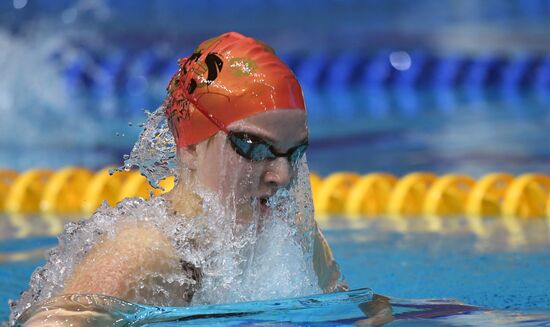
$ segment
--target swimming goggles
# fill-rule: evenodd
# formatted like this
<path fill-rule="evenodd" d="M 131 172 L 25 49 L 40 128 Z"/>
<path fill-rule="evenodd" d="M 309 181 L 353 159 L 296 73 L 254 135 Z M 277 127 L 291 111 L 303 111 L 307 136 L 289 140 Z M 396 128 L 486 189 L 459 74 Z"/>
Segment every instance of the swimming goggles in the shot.
<path fill-rule="evenodd" d="M 187 93 L 187 100 L 200 112 L 209 120 L 227 135 L 230 143 L 235 152 L 247 160 L 254 161 L 273 160 L 279 157 L 286 157 L 293 166 L 303 155 L 308 147 L 308 143 L 306 142 L 290 149 L 285 153 L 277 152 L 271 144 L 259 137 L 245 132 L 233 132 L 228 130 L 223 123 L 217 120 L 212 114 L 208 112 L 194 99 Z"/>
<path fill-rule="evenodd" d="M 308 143 L 306 142 L 290 149 L 284 153 L 277 152 L 274 147 L 260 137 L 244 132 L 228 132 L 228 138 L 230 143 L 235 152 L 241 156 L 251 161 L 273 160 L 279 157 L 286 157 L 291 164 L 295 164 L 303 155 L 308 147 Z"/>

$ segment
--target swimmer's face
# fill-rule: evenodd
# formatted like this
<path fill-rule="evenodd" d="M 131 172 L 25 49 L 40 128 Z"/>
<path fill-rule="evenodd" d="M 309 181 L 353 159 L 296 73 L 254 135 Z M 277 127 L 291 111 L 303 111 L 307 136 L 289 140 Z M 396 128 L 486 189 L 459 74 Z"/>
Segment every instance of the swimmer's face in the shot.
<path fill-rule="evenodd" d="M 227 134 L 219 132 L 208 141 L 202 143 L 196 147 L 196 160 L 195 171 L 198 181 L 208 189 L 220 195 L 225 206 L 234 207 L 238 223 L 249 223 L 254 211 L 261 216 L 270 210 L 265 201 L 279 189 L 288 187 L 295 175 L 296 169 L 286 156 L 257 161 L 252 161 L 238 154 L 230 142 Z M 252 137 L 254 141 L 263 140 L 277 153 L 282 154 L 307 142 L 308 134 L 306 123 L 306 113 L 302 110 L 290 110 L 278 110 L 260 113 L 235 122 L 228 126 L 228 130 L 238 135 L 245 133 Z"/>

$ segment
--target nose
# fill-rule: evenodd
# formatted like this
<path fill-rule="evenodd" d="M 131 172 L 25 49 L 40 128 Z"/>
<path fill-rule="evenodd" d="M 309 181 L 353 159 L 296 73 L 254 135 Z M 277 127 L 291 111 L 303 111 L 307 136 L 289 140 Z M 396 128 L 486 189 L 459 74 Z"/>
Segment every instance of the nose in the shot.
<path fill-rule="evenodd" d="M 270 161 L 267 165 L 266 170 L 263 176 L 264 182 L 271 188 L 276 189 L 287 187 L 289 184 L 293 173 L 292 168 L 287 158 L 280 157 Z"/>

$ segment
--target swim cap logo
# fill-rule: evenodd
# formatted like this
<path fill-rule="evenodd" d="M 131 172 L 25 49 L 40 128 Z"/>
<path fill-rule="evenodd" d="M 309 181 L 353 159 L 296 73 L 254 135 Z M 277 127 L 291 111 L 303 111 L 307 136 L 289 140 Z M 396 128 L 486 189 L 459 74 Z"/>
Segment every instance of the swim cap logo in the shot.
<path fill-rule="evenodd" d="M 203 53 L 199 51 L 190 56 L 184 64 L 182 68 L 184 74 L 186 75 L 189 71 L 193 71 L 197 76 L 202 78 L 204 81 L 198 81 L 192 77 L 189 82 L 187 88 L 188 94 L 193 94 L 196 88 L 210 85 L 216 80 L 223 67 L 223 61 L 217 53 L 211 52 L 207 54 L 203 62 L 199 61 Z M 206 71 L 207 75 L 205 81 L 203 75 Z M 189 67 L 190 63 L 192 66 Z"/>
<path fill-rule="evenodd" d="M 219 56 L 218 54 L 214 53 L 209 53 L 206 57 L 205 62 L 208 69 L 208 74 L 206 84 L 209 85 L 214 81 L 215 81 L 218 76 L 218 72 L 222 72 L 221 71 L 223 67 L 223 61 Z"/>
<path fill-rule="evenodd" d="M 202 50 L 198 50 L 188 58 L 181 59 L 178 63 L 180 67 L 177 73 L 170 82 L 168 88 L 169 95 L 167 103 L 167 108 L 169 112 L 169 119 L 172 124 L 178 124 L 182 120 L 186 120 L 190 119 L 190 103 L 183 91 L 184 88 L 189 96 L 193 94 L 197 88 L 207 87 L 213 83 L 218 77 L 223 68 L 223 60 L 220 55 L 214 52 L 210 52 L 204 57 L 204 62 L 200 61 L 203 56 Z M 177 128 L 171 128 L 176 137 L 179 137 L 179 132 Z M 187 85 L 183 85 L 185 80 L 188 75 L 192 75 Z M 204 77 L 206 72 L 206 80 Z"/>
<path fill-rule="evenodd" d="M 252 60 L 245 58 L 232 58 L 229 62 L 229 66 L 231 67 L 231 71 L 237 76 L 241 76 L 246 77 L 255 72 L 256 72 L 257 66 L 256 62 Z"/>

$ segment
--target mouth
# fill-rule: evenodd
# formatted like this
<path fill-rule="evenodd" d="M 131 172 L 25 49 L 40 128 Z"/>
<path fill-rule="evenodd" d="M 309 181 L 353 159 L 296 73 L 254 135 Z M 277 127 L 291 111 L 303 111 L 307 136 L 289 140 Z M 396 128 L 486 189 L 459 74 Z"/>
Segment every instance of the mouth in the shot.
<path fill-rule="evenodd" d="M 259 203 L 260 211 L 263 213 L 268 213 L 272 210 L 270 206 L 269 199 L 269 197 L 265 196 L 267 197 L 260 197 L 259 199 Z"/>

